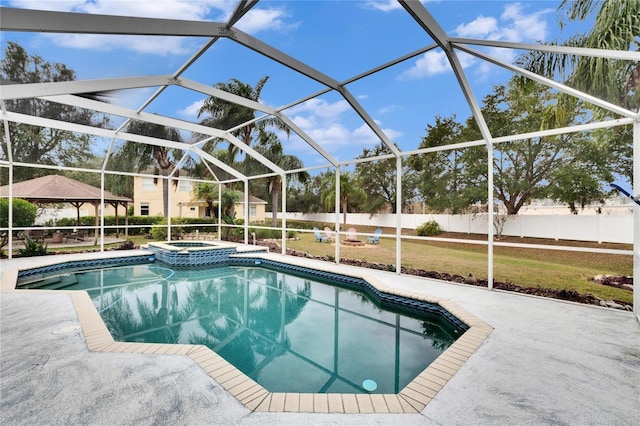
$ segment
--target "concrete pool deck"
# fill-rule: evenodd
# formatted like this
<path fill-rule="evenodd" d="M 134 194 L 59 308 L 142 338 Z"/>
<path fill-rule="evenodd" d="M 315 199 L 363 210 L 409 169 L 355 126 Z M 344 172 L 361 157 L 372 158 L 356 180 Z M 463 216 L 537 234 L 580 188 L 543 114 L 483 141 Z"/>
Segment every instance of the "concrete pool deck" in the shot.
<path fill-rule="evenodd" d="M 495 329 L 420 414 L 253 413 L 226 391 L 190 358 L 182 355 L 162 355 L 89 352 L 70 295 L 2 291 L 0 311 L 0 420 L 4 424 L 356 424 L 596 424 L 620 425 L 640 423 L 640 326 L 632 313 L 477 288 L 371 270 L 365 271 L 393 288 L 451 300 Z M 46 262 L 83 258 L 83 254 L 0 261 L 1 273 L 13 268 L 31 267 Z M 90 253 L 90 257 L 114 255 L 110 253 Z M 346 270 L 363 270 L 344 266 Z M 303 260 L 313 266 L 315 261 Z"/>

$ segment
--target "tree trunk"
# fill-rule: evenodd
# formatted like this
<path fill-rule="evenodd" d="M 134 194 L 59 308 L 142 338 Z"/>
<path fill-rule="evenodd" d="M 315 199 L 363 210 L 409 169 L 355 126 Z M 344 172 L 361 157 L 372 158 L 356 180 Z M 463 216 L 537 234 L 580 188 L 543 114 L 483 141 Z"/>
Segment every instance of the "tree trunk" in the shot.
<path fill-rule="evenodd" d="M 272 196 L 272 227 L 276 227 L 277 225 L 277 218 L 279 202 L 279 190 L 277 189 L 275 184 L 271 192 Z"/>
<path fill-rule="evenodd" d="M 347 203 L 345 200 L 342 204 L 343 210 L 343 223 L 346 228 L 347 222 Z"/>
<path fill-rule="evenodd" d="M 169 180 L 167 179 L 162 179 L 162 185 L 163 207 L 163 216 L 168 219 L 169 201 L 168 197 L 169 191 Z M 168 168 L 166 169 L 161 169 L 161 175 L 163 176 L 167 176 L 167 173 L 169 169 Z"/>

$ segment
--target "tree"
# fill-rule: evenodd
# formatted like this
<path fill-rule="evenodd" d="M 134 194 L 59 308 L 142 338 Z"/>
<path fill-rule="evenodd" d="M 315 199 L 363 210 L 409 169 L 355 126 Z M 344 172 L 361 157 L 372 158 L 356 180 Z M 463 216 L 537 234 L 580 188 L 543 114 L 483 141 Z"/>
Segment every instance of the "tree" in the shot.
<path fill-rule="evenodd" d="M 340 173 L 340 207 L 343 213 L 343 223 L 346 227 L 347 221 L 347 213 L 350 206 L 355 206 L 366 202 L 366 194 L 353 174 L 348 172 Z M 334 176 L 328 175 L 325 184 L 325 189 L 319 194 L 327 210 L 331 210 L 335 208 L 336 189 L 336 180 Z"/>
<path fill-rule="evenodd" d="M 25 200 L 18 198 L 13 198 L 12 209 L 12 227 L 25 227 L 32 226 L 35 221 L 37 213 L 37 206 Z M 9 198 L 0 198 L 0 228 L 9 228 Z M 8 242 L 8 234 L 4 233 L 0 233 L 0 248 L 4 247 Z"/>
<path fill-rule="evenodd" d="M 324 205 L 320 197 L 320 194 L 324 188 L 325 176 L 323 172 L 306 180 L 304 184 L 301 183 L 297 184 L 293 183 L 292 187 L 287 190 L 287 205 L 289 210 L 292 211 L 307 213 L 316 213 L 325 211 Z"/>
<path fill-rule="evenodd" d="M 639 109 L 640 102 L 640 62 L 636 62 L 597 57 L 568 55 L 551 52 L 533 52 L 517 59 L 520 65 L 535 72 L 552 78 L 559 74 L 571 86 L 628 109 Z M 576 35 L 559 44 L 569 46 L 600 49 L 623 50 L 638 50 L 640 43 L 640 1 L 630 1 L 563 0 L 558 9 L 563 15 L 560 21 L 561 27 L 569 22 L 584 20 L 589 17 L 595 16 L 594 24 L 587 33 Z M 631 125 L 607 130 L 607 132 L 594 132 L 606 142 L 610 143 L 609 162 L 611 168 L 632 181 L 632 138 Z M 593 114 L 595 119 L 607 119 L 616 115 L 601 109 L 594 109 Z"/>
<path fill-rule="evenodd" d="M 219 185 L 214 183 L 206 182 L 196 182 L 193 187 L 192 192 L 192 198 L 196 200 L 201 200 L 206 202 L 208 210 L 209 210 L 211 217 L 217 217 L 217 212 L 214 208 L 214 204 L 218 201 L 218 191 Z"/>
<path fill-rule="evenodd" d="M 298 157 L 290 155 L 285 155 L 280 141 L 275 133 L 266 131 L 261 131 L 259 137 L 258 145 L 255 146 L 255 150 L 276 165 L 285 170 L 296 169 L 304 167 L 303 163 Z M 280 175 L 266 177 L 267 187 L 267 191 L 271 196 L 272 222 L 273 227 L 277 226 L 277 217 L 282 180 Z M 244 169 L 248 172 L 268 173 L 272 171 L 252 157 L 248 157 L 244 163 Z M 309 176 L 305 171 L 289 175 L 288 182 L 295 181 L 305 183 Z"/>
<path fill-rule="evenodd" d="M 479 182 L 483 173 L 480 169 L 484 166 L 486 171 L 486 151 L 482 146 L 463 149 L 443 150 L 418 155 L 410 158 L 409 163 L 410 167 L 418 173 L 418 189 L 421 195 L 430 208 L 440 212 L 445 211 L 456 214 L 466 210 L 472 204 L 486 200 L 486 183 Z M 469 120 L 466 126 L 455 121 L 455 115 L 444 118 L 437 115 L 434 125 L 427 125 L 427 136 L 423 138 L 419 148 L 429 148 L 443 146 L 463 142 L 465 137 L 474 127 L 474 120 Z"/>
<path fill-rule="evenodd" d="M 248 107 L 226 101 L 217 97 L 211 96 L 205 100 L 198 112 L 198 118 L 203 117 L 201 124 L 218 129 L 227 130 L 234 128 L 244 123 L 249 123 L 244 126 L 233 131 L 232 134 L 248 146 L 257 138 L 262 131 L 269 126 L 283 130 L 289 135 L 289 127 L 278 118 L 272 117 L 257 121 L 253 121 L 256 117 L 256 111 Z M 255 102 L 259 102 L 261 92 L 270 77 L 266 76 L 259 80 L 255 87 L 235 79 L 230 79 L 228 83 L 217 82 L 214 87 L 232 94 L 249 99 Z M 234 165 L 239 149 L 234 144 L 229 144 L 226 159 L 229 165 Z M 209 144 L 205 145 L 204 150 L 210 152 L 220 140 L 214 140 Z"/>
<path fill-rule="evenodd" d="M 24 124 L 9 123 L 9 135 L 5 135 L 5 126 L 0 126 L 2 156 L 6 161 L 9 157 L 9 148 L 7 141 L 11 142 L 11 156 L 14 162 L 81 167 L 91 161 L 93 155 L 90 148 L 91 136 L 62 130 L 41 127 Z M 4 57 L 0 63 L 0 79 L 11 82 L 28 83 L 71 81 L 76 79 L 75 72 L 63 64 L 46 62 L 42 57 L 28 54 L 20 45 L 14 42 L 8 42 Z M 6 101 L 6 107 L 10 111 L 66 122 L 94 126 L 107 126 L 108 121 L 104 116 L 88 110 L 47 101 L 42 99 L 19 99 Z M 14 168 L 14 181 L 19 182 L 50 173 L 47 169 L 29 168 Z"/>
<path fill-rule="evenodd" d="M 175 166 L 174 156 L 172 150 L 163 146 L 144 144 L 127 141 L 115 155 L 115 158 L 129 164 L 133 163 L 137 165 L 137 171 L 140 172 L 154 164 L 158 167 L 161 176 L 168 176 L 170 172 Z M 173 128 L 153 123 L 141 121 L 131 121 L 126 129 L 129 133 L 173 141 L 181 142 L 182 138 L 178 130 Z M 163 209 L 164 217 L 168 217 L 168 179 L 162 179 Z"/>
<path fill-rule="evenodd" d="M 528 138 L 494 145 L 494 197 L 503 203 L 509 214 L 516 214 L 530 199 L 554 196 L 567 202 L 585 202 L 603 196 L 594 192 L 554 192 L 554 188 L 562 184 L 569 170 L 586 172 L 591 169 L 591 178 L 601 182 L 608 179 L 610 175 L 603 171 L 602 149 L 595 149 L 600 145 L 585 133 L 572 133 L 563 135 Z M 507 86 L 495 86 L 494 91 L 483 99 L 482 113 L 493 135 L 521 134 L 550 127 L 567 127 L 579 123 L 587 114 L 582 103 L 573 98 L 553 93 L 550 89 L 530 81 L 523 82 L 514 77 Z M 419 156 L 412 160 L 412 166 L 422 172 L 420 189 L 428 204 L 437 210 L 446 209 L 453 212 L 458 211 L 475 202 L 486 200 L 487 184 L 487 158 L 484 146 L 444 152 L 439 151 Z M 463 126 L 452 119 L 437 118 L 436 125 L 428 127 L 428 134 L 420 148 L 444 145 L 481 138 L 473 119 L 469 118 Z"/>
<path fill-rule="evenodd" d="M 393 213 L 397 212 L 397 187 L 396 182 L 397 170 L 395 157 L 389 159 L 379 160 L 363 163 L 356 164 L 355 169 L 356 176 L 367 196 L 367 211 L 373 212 L 377 211 L 386 206 L 391 207 Z M 404 164 L 402 168 L 402 176 L 403 180 L 401 201 L 403 210 L 414 199 L 415 183 L 414 184 L 415 171 Z M 383 144 L 378 144 L 373 149 L 365 148 L 359 158 L 377 157 L 382 155 L 391 154 L 390 150 Z"/>
<path fill-rule="evenodd" d="M 235 225 L 235 205 L 240 198 L 240 193 L 236 191 L 227 188 L 223 188 L 221 195 L 221 202 L 222 218 L 224 222 L 228 225 Z M 228 239 L 231 232 L 232 232 L 233 228 L 225 227 L 224 231 L 225 239 Z"/>

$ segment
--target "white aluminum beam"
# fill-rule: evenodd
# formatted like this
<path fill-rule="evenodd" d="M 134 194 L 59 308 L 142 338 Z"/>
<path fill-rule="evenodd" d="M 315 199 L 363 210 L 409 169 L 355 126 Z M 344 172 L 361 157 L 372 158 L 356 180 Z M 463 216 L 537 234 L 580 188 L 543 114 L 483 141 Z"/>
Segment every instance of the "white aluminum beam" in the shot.
<path fill-rule="evenodd" d="M 640 51 L 622 51 L 602 49 L 585 48 L 568 46 L 541 44 L 530 44 L 491 40 L 481 40 L 465 38 L 457 38 L 453 37 L 448 40 L 457 46 L 463 44 L 479 45 L 489 47 L 494 47 L 524 50 L 541 51 L 571 55 L 597 57 L 613 59 L 617 59 L 635 61 L 640 61 Z"/>
<path fill-rule="evenodd" d="M 394 154 L 399 155 L 398 151 L 388 137 L 362 107 L 346 88 L 334 79 L 322 73 L 290 56 L 255 38 L 241 31 L 234 29 L 229 38 L 279 63 L 329 87 L 339 92 L 356 112 L 378 137 Z"/>
<path fill-rule="evenodd" d="M 640 283 L 640 205 L 634 202 L 633 209 L 633 252 L 633 277 L 635 285 L 633 291 L 633 311 L 640 322 L 640 285 L 636 283 Z M 633 178 L 632 195 L 640 195 L 640 114 L 634 123 L 633 130 Z"/>
<path fill-rule="evenodd" d="M 202 157 L 212 162 L 232 175 L 239 179 L 247 178 L 245 176 L 229 166 L 223 163 L 209 154 L 194 146 L 178 142 L 122 132 L 118 133 L 112 130 L 99 128 L 49 119 L 37 117 L 11 112 L 1 113 L 3 119 L 14 122 L 28 124 L 36 126 L 53 128 L 103 137 L 118 139 L 181 150 L 190 150 Z"/>
<path fill-rule="evenodd" d="M 497 59 L 478 51 L 464 46 L 457 46 L 458 49 L 474 56 L 509 70 L 515 73 L 526 77 L 537 82 L 588 102 L 625 117 L 635 118 L 637 114 L 631 111 L 598 98 L 567 86 L 527 70 Z"/>
<path fill-rule="evenodd" d="M 278 117 L 284 122 L 299 136 L 321 155 L 329 161 L 333 165 L 337 164 L 336 160 L 325 150 L 296 125 L 287 117 L 273 108 L 264 105 L 246 98 L 241 97 L 221 90 L 216 88 L 189 80 L 180 80 L 180 85 L 189 89 L 212 96 L 259 111 L 269 115 Z"/>
<path fill-rule="evenodd" d="M 442 49 L 446 51 L 449 50 L 449 37 L 437 22 L 419 1 L 414 1 L 398 0 L 401 5 L 414 19 L 432 38 Z"/>
<path fill-rule="evenodd" d="M 234 11 L 230 17 L 227 22 L 227 27 L 229 28 L 239 21 L 245 14 L 257 4 L 259 0 L 240 0 L 237 5 Z"/>
<path fill-rule="evenodd" d="M 108 15 L 46 11 L 0 7 L 0 27 L 2 31 L 54 33 L 88 34 L 127 35 L 160 36 L 181 36 L 208 37 L 223 36 L 228 32 L 226 24 L 208 21 L 196 21 Z"/>
<path fill-rule="evenodd" d="M 139 120 L 161 125 L 168 126 L 197 133 L 209 135 L 218 138 L 223 139 L 243 150 L 258 161 L 278 174 L 284 172 L 281 168 L 247 145 L 229 133 L 218 129 L 160 115 L 141 112 L 135 112 L 130 109 L 107 103 L 79 97 L 68 95 L 66 96 L 58 96 L 44 97 L 44 99 L 63 104 L 80 107 L 135 120 Z"/>
<path fill-rule="evenodd" d="M 457 80 L 471 109 L 472 113 L 479 128 L 480 132 L 486 143 L 488 159 L 488 207 L 488 230 L 487 234 L 488 254 L 487 276 L 488 286 L 489 290 L 493 288 L 493 236 L 494 232 L 493 191 L 494 187 L 493 178 L 493 139 L 482 113 L 476 98 L 467 79 L 457 54 L 452 48 L 447 35 L 432 16 L 431 16 L 420 2 L 399 0 L 402 5 L 421 26 L 433 37 L 435 42 L 439 44 L 447 56 Z"/>
<path fill-rule="evenodd" d="M 158 75 L 154 76 L 150 76 L 123 78 L 88 80 L 82 80 L 55 82 L 20 84 L 2 84 L 0 92 L 0 100 L 5 100 L 31 98 L 45 96 L 89 93 L 127 89 L 142 88 L 175 84 L 175 80 L 171 76 L 163 75 Z"/>

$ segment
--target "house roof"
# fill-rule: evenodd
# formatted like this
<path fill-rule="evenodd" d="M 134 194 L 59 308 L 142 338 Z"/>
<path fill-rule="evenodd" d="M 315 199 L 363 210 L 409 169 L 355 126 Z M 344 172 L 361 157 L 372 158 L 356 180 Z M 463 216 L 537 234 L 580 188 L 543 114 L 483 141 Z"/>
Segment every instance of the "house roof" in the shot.
<path fill-rule="evenodd" d="M 40 203 L 87 202 L 93 203 L 102 201 L 100 188 L 60 175 L 48 175 L 45 176 L 13 184 L 12 196 L 33 202 Z M 105 190 L 104 193 L 104 201 L 107 203 L 128 203 L 132 201 L 130 198 L 119 196 Z M 0 197 L 9 197 L 9 186 L 2 186 L 0 189 Z"/>

